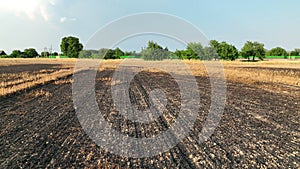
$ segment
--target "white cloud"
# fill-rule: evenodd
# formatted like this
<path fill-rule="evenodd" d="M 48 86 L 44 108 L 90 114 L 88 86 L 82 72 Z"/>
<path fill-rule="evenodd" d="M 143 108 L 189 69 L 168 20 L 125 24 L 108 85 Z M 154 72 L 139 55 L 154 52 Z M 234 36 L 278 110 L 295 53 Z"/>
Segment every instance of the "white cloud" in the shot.
<path fill-rule="evenodd" d="M 61 17 L 60 20 L 61 23 L 64 23 L 68 21 L 76 21 L 77 19 L 78 18 L 73 18 Z"/>
<path fill-rule="evenodd" d="M 54 6 L 55 5 L 57 4 L 58 0 L 48 0 L 49 3 Z"/>
<path fill-rule="evenodd" d="M 48 7 L 56 5 L 58 2 L 58 0 L 0 0 L 0 12 L 7 12 L 15 14 L 17 16 L 24 17 L 24 13 L 26 17 L 32 20 L 36 19 L 36 18 L 40 17 L 45 21 L 49 21 L 50 18 L 52 14 L 51 11 L 48 10 Z"/>
<path fill-rule="evenodd" d="M 48 13 L 46 8 L 42 6 L 41 5 L 40 10 L 41 15 L 45 21 L 49 21 L 49 13 Z"/>
<path fill-rule="evenodd" d="M 66 22 L 67 18 L 65 17 L 61 17 L 60 20 L 61 24 L 62 23 Z"/>

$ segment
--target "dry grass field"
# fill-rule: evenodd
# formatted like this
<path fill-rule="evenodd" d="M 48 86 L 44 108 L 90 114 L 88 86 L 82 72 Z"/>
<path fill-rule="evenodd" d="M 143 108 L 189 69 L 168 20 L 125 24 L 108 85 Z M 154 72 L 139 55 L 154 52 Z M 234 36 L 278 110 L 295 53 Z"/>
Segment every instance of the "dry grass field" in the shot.
<path fill-rule="evenodd" d="M 55 81 L 60 78 L 72 75 L 73 73 L 73 66 L 76 60 L 62 60 L 40 59 L 2 59 L 0 64 L 1 68 L 0 80 L 1 78 L 0 96 L 4 96 L 10 94 L 23 90 L 52 81 Z"/>
<path fill-rule="evenodd" d="M 264 90 L 267 90 L 271 92 L 282 93 L 286 93 L 299 96 L 300 78 L 300 61 L 285 61 L 279 60 L 281 61 L 271 61 L 257 62 L 223 61 L 222 63 L 224 67 L 224 71 L 226 76 L 226 80 L 254 86 Z M 201 61 L 186 61 L 186 64 L 188 64 L 194 72 L 195 75 L 203 76 L 207 76 L 204 65 Z"/>
<path fill-rule="evenodd" d="M 262 89 L 271 91 L 272 92 L 280 92 L 294 94 L 300 94 L 298 93 L 290 93 L 290 88 L 298 88 L 300 85 L 300 61 L 284 61 L 249 62 L 239 62 L 241 61 L 231 62 L 223 61 L 224 70 L 227 80 L 256 86 Z M 0 96 L 2 96 L 33 87 L 37 85 L 56 80 L 60 78 L 72 75 L 73 73 L 74 64 L 76 63 L 76 59 L 1 59 L 1 72 L 0 77 L 1 81 L 0 92 Z M 205 66 L 202 61 L 184 61 L 192 70 L 195 76 L 208 76 Z M 100 69 L 111 68 L 115 68 L 123 61 L 119 60 L 114 61 L 102 61 L 104 62 Z M 164 61 L 167 65 L 169 61 Z"/>
<path fill-rule="evenodd" d="M 154 157 L 137 159 L 118 156 L 107 151 L 93 142 L 82 128 L 76 116 L 72 98 L 72 92 L 73 74 L 76 60 L 66 59 L 0 59 L 0 168 L 299 168 L 300 146 L 300 61 L 270 61 L 249 63 L 243 62 L 222 62 L 227 82 L 226 102 L 225 110 L 220 123 L 211 137 L 204 143 L 198 143 L 198 134 L 208 113 L 211 101 L 210 99 L 211 89 L 209 78 L 203 62 L 199 61 L 184 61 L 191 69 L 196 79 L 201 97 L 199 115 L 192 130 L 188 136 L 170 150 Z M 147 125 L 129 121 L 116 112 L 111 94 L 112 77 L 121 60 L 101 62 L 96 78 L 96 100 L 103 115 L 113 128 L 130 137 L 142 138 L 155 135 L 169 128 L 176 120 L 179 110 L 180 95 L 178 86 L 174 80 L 169 74 L 155 70 L 140 72 L 130 84 L 132 103 L 143 110 L 149 107 L 148 93 L 152 90 L 157 89 L 163 90 L 168 98 L 167 109 L 160 118 Z M 164 61 L 158 63 L 167 65 L 175 63 L 173 61 Z M 147 62 L 152 65 L 159 62 Z M 133 72 L 136 67 L 132 67 Z"/>

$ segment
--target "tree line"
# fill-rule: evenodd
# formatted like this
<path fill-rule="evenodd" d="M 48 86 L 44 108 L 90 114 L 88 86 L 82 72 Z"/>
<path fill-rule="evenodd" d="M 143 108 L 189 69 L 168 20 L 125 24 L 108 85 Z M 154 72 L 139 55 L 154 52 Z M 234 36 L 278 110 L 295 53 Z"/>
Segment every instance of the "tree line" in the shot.
<path fill-rule="evenodd" d="M 187 45 L 186 49 L 182 50 L 177 50 L 173 52 L 166 47 L 161 46 L 155 42 L 149 41 L 147 47 L 142 48 L 141 52 L 125 52 L 118 48 L 114 49 L 87 50 L 84 50 L 79 54 L 79 58 L 90 58 L 113 59 L 120 59 L 121 56 L 128 56 L 132 55 L 136 56 L 145 60 L 152 60 L 175 59 L 186 59 L 215 60 L 219 59 L 224 60 L 230 60 L 232 61 L 237 59 L 240 57 L 250 60 L 254 61 L 256 59 L 262 60 L 269 56 L 283 56 L 287 58 L 289 56 L 299 56 L 300 52 L 300 49 L 296 49 L 290 52 L 288 52 L 284 49 L 280 47 L 277 47 L 270 50 L 265 49 L 263 43 L 248 41 L 244 44 L 243 48 L 239 51 L 235 46 L 224 41 L 220 42 L 216 40 L 211 40 L 208 46 L 203 47 L 201 43 L 197 42 L 192 42 Z"/>
<path fill-rule="evenodd" d="M 40 54 L 35 50 L 37 49 L 31 48 L 25 49 L 24 51 L 18 50 L 13 50 L 11 54 L 10 55 L 6 55 L 0 56 L 2 58 L 33 58 L 42 57 L 46 58 L 50 56 L 56 56 L 61 55 L 66 56 L 72 58 L 78 58 L 79 54 L 82 50 L 83 49 L 83 45 L 79 42 L 79 38 L 70 36 L 68 37 L 64 37 L 62 38 L 60 46 L 61 50 L 62 53 L 60 54 L 57 52 L 50 53 L 50 52 L 45 51 Z"/>
<path fill-rule="evenodd" d="M 230 60 L 232 61 L 242 57 L 248 60 L 253 60 L 257 59 L 262 60 L 266 58 L 266 56 L 300 56 L 300 49 L 296 49 L 289 52 L 279 46 L 270 50 L 266 50 L 263 43 L 248 41 L 246 42 L 240 51 L 233 45 L 228 43 L 224 41 L 220 42 L 216 40 L 211 40 L 208 46 L 202 46 L 202 44 L 198 42 L 194 42 L 188 43 L 186 49 L 182 50 L 170 51 L 167 47 L 163 47 L 153 41 L 149 41 L 147 47 L 142 48 L 141 52 L 131 51 L 122 51 L 120 48 L 110 49 L 105 48 L 97 50 L 83 50 L 83 46 L 77 37 L 68 36 L 62 38 L 60 46 L 61 50 L 61 55 L 67 56 L 71 58 L 86 58 L 109 59 L 119 59 L 123 56 L 133 56 L 147 60 L 179 59 L 190 59 L 211 60 L 215 60 L 219 59 L 224 60 Z M 30 48 L 23 51 L 15 50 L 9 55 L 0 57 L 17 58 L 23 58 L 46 57 L 50 55 L 58 56 L 59 54 L 55 52 L 51 54 L 48 52 L 42 52 L 40 55 L 34 48 Z"/>
<path fill-rule="evenodd" d="M 35 58 L 39 57 L 46 58 L 50 56 L 56 56 L 60 55 L 56 52 L 51 53 L 47 52 L 41 52 L 40 54 L 35 50 L 37 49 L 32 48 L 28 48 L 23 51 L 19 50 L 13 50 L 11 54 L 9 55 L 4 55 L 0 56 L 0 58 Z"/>
<path fill-rule="evenodd" d="M 121 59 L 122 56 L 133 56 L 140 57 L 141 54 L 136 52 L 137 51 L 125 51 L 125 52 L 121 50 L 121 49 L 117 47 L 118 48 L 112 49 L 104 48 L 97 50 L 83 50 L 79 53 L 78 58 L 84 58 L 101 59 Z"/>

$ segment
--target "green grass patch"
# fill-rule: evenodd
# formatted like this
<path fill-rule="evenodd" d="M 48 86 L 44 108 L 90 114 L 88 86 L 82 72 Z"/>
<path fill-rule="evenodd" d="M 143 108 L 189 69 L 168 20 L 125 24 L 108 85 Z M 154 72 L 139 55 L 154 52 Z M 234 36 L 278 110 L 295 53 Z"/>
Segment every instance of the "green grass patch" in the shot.
<path fill-rule="evenodd" d="M 142 58 L 139 56 L 120 56 L 121 59 L 125 59 L 134 58 Z"/>
<path fill-rule="evenodd" d="M 70 58 L 67 56 L 48 56 L 48 58 L 53 58 L 51 59 L 60 58 Z"/>
<path fill-rule="evenodd" d="M 290 59 L 300 59 L 300 56 L 290 56 Z"/>
<path fill-rule="evenodd" d="M 288 56 L 266 56 L 266 59 L 288 59 Z"/>

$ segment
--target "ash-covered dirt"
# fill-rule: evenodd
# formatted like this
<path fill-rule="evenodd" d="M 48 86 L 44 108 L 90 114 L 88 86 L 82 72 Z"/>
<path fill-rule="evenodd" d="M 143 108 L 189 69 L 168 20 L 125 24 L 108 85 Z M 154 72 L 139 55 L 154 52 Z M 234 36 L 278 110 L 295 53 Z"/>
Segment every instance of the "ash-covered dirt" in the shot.
<path fill-rule="evenodd" d="M 198 135 L 201 130 L 210 106 L 210 87 L 209 79 L 205 77 L 196 77 L 199 87 L 201 100 L 199 102 L 201 108 L 193 129 L 187 137 L 170 150 L 154 157 L 137 159 L 122 157 L 106 151 L 100 146 L 96 145 L 83 130 L 77 118 L 72 99 L 72 85 L 69 80 L 72 76 L 65 79 L 60 79 L 61 83 L 52 82 L 8 96 L 0 98 L 0 168 L 85 168 L 103 168 L 107 166 L 111 168 L 237 168 L 300 168 L 300 161 L 300 98 L 293 95 L 280 94 L 260 89 L 256 85 L 251 86 L 233 82 L 227 82 L 227 97 L 225 110 L 220 123 L 210 138 L 205 143 L 198 143 Z M 143 72 L 139 73 L 131 84 L 130 93 L 132 104 L 141 109 L 146 109 L 149 105 L 148 95 L 151 90 L 162 89 L 167 97 L 167 111 L 155 121 L 149 124 L 143 124 L 131 122 L 117 113 L 112 100 L 110 83 L 114 72 L 113 68 L 98 72 L 96 79 L 96 99 L 103 115 L 113 128 L 128 136 L 137 138 L 150 137 L 161 133 L 169 128 L 177 118 L 180 107 L 180 95 L 178 86 L 172 77 L 165 73 Z M 34 90 L 42 90 L 50 92 L 51 96 L 25 97 L 27 93 Z M 298 93 L 298 89 L 291 89 Z"/>

